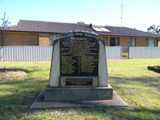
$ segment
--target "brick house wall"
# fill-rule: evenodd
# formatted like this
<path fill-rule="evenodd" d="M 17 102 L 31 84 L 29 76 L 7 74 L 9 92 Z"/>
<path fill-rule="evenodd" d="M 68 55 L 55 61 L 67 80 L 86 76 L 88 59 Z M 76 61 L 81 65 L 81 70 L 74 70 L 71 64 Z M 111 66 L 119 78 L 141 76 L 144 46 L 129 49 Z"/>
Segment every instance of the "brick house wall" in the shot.
<path fill-rule="evenodd" d="M 45 33 L 40 33 L 39 36 L 39 46 L 49 46 L 50 45 L 49 38 L 49 34 Z"/>
<path fill-rule="evenodd" d="M 4 34 L 4 46 L 18 46 L 33 45 L 39 45 L 39 44 L 38 38 L 39 40 L 38 35 L 37 33 L 26 33 L 22 32 L 24 33 L 18 32 L 8 32 Z"/>
<path fill-rule="evenodd" d="M 120 46 L 127 47 L 129 46 L 129 37 L 120 37 Z"/>
<path fill-rule="evenodd" d="M 8 32 L 4 34 L 4 46 L 25 46 L 29 45 L 42 46 L 49 46 L 50 44 L 49 37 L 49 33 L 41 33 L 25 32 Z M 148 38 L 142 37 L 135 37 L 119 36 L 107 36 L 99 35 L 99 38 L 103 40 L 103 37 L 106 37 L 107 38 L 106 45 L 109 46 L 110 46 L 110 38 L 113 37 L 119 37 L 120 39 L 120 45 L 118 46 L 127 47 L 129 46 L 129 38 L 136 38 L 136 46 L 146 46 L 146 39 Z M 160 39 L 158 39 L 158 45 L 160 48 Z M 0 39 L 1 40 L 1 37 Z M 1 41 L 0 42 L 1 44 Z"/>
<path fill-rule="evenodd" d="M 146 38 L 142 37 L 136 37 L 136 46 L 146 46 Z"/>
<path fill-rule="evenodd" d="M 132 38 L 136 38 L 136 46 L 140 46 L 138 47 L 143 46 L 147 46 L 147 38 L 143 37 L 120 37 L 120 46 L 126 47 L 129 46 L 129 39 Z M 160 39 L 158 39 L 158 45 L 160 48 Z"/>
<path fill-rule="evenodd" d="M 136 46 L 147 46 L 146 42 L 148 42 L 146 40 L 148 39 L 144 37 L 134 37 L 120 36 L 99 36 L 99 38 L 103 40 L 103 37 L 107 37 L 107 40 L 106 45 L 109 46 L 110 46 L 110 39 L 111 37 L 115 37 L 119 38 L 120 42 L 119 40 L 120 44 L 119 46 L 126 47 L 130 46 L 129 45 L 129 39 L 132 38 L 136 38 Z M 160 39 L 158 39 L 158 45 L 160 48 Z"/>
<path fill-rule="evenodd" d="M 158 39 L 158 47 L 160 47 L 160 39 Z"/>
<path fill-rule="evenodd" d="M 4 34 L 4 41 L 3 46 L 48 46 L 50 45 L 49 38 L 49 34 L 45 33 L 35 33 L 19 32 L 8 32 Z M 1 37 L 0 38 L 0 44 L 1 42 L 0 46 L 2 44 Z"/>

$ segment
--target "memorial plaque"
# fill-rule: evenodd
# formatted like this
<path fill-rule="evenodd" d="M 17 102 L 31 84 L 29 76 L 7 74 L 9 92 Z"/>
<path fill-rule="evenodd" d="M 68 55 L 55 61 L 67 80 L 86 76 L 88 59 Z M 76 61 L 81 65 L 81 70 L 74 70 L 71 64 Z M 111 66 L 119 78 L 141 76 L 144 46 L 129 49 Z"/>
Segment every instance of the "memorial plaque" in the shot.
<path fill-rule="evenodd" d="M 61 36 L 60 45 L 60 76 L 98 76 L 98 67 L 99 49 L 99 41 L 97 36 L 93 34 L 86 33 L 80 32 L 73 32 L 71 33 L 62 34 Z"/>
<path fill-rule="evenodd" d="M 80 78 L 76 79 L 78 78 L 74 79 L 75 78 L 72 79 L 68 78 L 70 79 L 66 78 L 66 85 L 92 85 L 93 84 L 93 80 L 92 79 L 84 78 Z"/>

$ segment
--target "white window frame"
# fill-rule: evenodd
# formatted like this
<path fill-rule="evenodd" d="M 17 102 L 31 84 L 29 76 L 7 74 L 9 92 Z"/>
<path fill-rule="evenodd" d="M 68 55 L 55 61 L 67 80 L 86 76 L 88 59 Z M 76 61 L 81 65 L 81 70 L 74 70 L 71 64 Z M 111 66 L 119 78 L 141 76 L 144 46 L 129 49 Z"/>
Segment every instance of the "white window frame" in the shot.
<path fill-rule="evenodd" d="M 103 40 L 105 44 L 106 46 L 107 44 L 107 37 L 105 36 L 104 35 Z"/>
<path fill-rule="evenodd" d="M 158 46 L 157 39 L 153 38 L 148 38 L 147 41 L 147 46 L 150 47 L 157 47 Z"/>
<path fill-rule="evenodd" d="M 136 46 L 136 38 L 129 38 L 129 46 Z"/>

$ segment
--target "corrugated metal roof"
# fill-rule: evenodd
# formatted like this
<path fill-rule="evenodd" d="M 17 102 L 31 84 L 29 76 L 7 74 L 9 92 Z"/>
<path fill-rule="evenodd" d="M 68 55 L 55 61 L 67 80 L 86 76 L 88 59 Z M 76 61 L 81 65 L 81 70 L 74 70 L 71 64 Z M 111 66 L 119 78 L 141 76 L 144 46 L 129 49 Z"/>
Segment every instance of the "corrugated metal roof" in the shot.
<path fill-rule="evenodd" d="M 160 37 L 160 35 L 154 34 L 151 33 L 138 30 L 125 27 L 109 26 L 105 26 L 110 32 L 98 32 L 93 29 L 92 29 L 91 25 L 87 24 L 81 25 L 82 24 L 70 23 L 66 23 L 52 22 L 42 21 L 24 20 L 20 20 L 17 26 L 11 27 L 10 26 L 9 31 L 14 31 L 37 32 L 57 33 L 62 33 L 77 30 L 83 31 L 94 32 L 97 34 L 107 35 L 118 36 L 132 36 L 149 37 Z"/>

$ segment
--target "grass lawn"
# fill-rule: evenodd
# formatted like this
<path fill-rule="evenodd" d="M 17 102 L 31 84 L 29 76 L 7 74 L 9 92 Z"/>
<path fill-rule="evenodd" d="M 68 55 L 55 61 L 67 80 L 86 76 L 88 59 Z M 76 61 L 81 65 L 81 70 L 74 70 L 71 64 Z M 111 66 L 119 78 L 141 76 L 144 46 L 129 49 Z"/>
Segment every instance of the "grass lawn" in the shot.
<path fill-rule="evenodd" d="M 155 120 L 160 120 L 160 74 L 147 70 L 147 66 L 160 65 L 160 59 L 123 59 L 119 60 L 108 60 L 107 63 L 108 64 L 109 82 L 110 84 L 119 95 L 128 103 L 129 107 L 125 108 L 115 107 L 100 107 L 78 108 L 54 109 L 30 110 L 28 109 L 32 103 L 41 90 L 48 84 L 50 64 L 49 62 L 0 62 L 0 68 L 6 67 L 6 68 L 19 68 L 27 73 L 25 76 L 20 76 L 12 77 L 9 79 L 4 79 L 0 77 L 0 120 L 18 120 L 16 119 L 24 120 L 28 119 L 29 120 L 62 120 L 120 120 L 118 119 L 127 120 L 136 120 L 140 119 Z M 2 77 L 2 71 L 0 74 Z"/>

